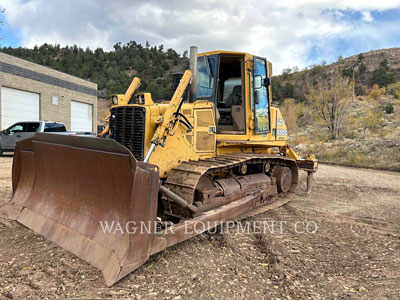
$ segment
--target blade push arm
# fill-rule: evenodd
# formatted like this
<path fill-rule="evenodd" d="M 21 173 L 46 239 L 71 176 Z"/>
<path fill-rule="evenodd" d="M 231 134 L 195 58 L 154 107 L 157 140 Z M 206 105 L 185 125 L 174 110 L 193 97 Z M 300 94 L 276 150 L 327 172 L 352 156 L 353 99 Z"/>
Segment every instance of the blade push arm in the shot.
<path fill-rule="evenodd" d="M 118 102 L 115 106 L 123 105 L 127 105 L 132 96 L 133 95 L 140 84 L 140 80 L 138 77 L 134 77 L 130 85 L 126 91 L 124 95 L 120 95 L 116 97 L 118 97 Z M 98 134 L 99 137 L 104 137 L 108 134 L 109 130 L 109 120 L 110 114 L 109 114 L 106 119 L 106 126 L 103 130 L 103 131 Z"/>
<path fill-rule="evenodd" d="M 182 97 L 188 84 L 189 84 L 192 74 L 189 70 L 186 70 L 164 114 L 161 122 L 158 126 L 155 132 L 151 141 L 151 145 L 149 150 L 143 162 L 147 162 L 150 156 L 156 145 L 160 145 L 163 146 L 168 133 L 172 129 L 174 121 L 177 117 L 177 113 L 179 113 L 180 104 L 182 100 Z"/>
<path fill-rule="evenodd" d="M 120 100 L 122 101 L 117 104 L 119 105 L 126 105 L 130 102 L 129 101 L 136 90 L 139 87 L 140 83 L 140 79 L 137 77 L 135 77 L 132 81 L 130 85 L 126 91 L 122 99 Z"/>

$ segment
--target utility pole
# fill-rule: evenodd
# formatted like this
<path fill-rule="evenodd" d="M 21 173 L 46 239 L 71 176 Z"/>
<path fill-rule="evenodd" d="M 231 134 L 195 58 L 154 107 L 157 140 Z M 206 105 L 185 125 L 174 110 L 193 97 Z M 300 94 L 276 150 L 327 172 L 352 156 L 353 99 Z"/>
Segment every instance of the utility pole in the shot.
<path fill-rule="evenodd" d="M 355 75 L 354 68 L 353 66 L 352 79 L 352 102 L 354 101 L 355 95 Z"/>

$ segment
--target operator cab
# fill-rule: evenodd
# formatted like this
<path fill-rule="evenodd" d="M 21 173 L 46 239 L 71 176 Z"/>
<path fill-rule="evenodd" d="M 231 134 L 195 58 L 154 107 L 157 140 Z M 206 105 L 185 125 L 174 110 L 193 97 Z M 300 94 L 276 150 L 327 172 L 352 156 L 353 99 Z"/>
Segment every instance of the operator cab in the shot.
<path fill-rule="evenodd" d="M 245 79 L 246 74 L 245 67 L 245 56 L 242 54 L 236 54 L 223 53 L 209 55 L 199 56 L 197 63 L 197 80 L 196 85 L 197 89 L 196 100 L 208 100 L 214 102 L 216 109 L 217 133 L 222 134 L 246 134 L 246 98 Z M 267 75 L 267 64 L 266 60 L 262 58 L 254 57 L 253 62 L 253 69 L 250 76 L 246 75 L 251 79 L 251 100 L 255 116 L 255 133 L 267 133 L 270 129 L 270 117 L 268 87 L 269 81 Z"/>

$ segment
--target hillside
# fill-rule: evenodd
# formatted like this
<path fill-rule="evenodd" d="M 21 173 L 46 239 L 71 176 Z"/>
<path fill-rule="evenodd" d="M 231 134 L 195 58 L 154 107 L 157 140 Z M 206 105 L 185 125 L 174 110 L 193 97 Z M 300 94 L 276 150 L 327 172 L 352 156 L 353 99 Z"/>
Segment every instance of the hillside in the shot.
<path fill-rule="evenodd" d="M 305 95 L 310 87 L 315 84 L 320 80 L 325 78 L 337 70 L 344 76 L 352 80 L 354 69 L 355 95 L 368 95 L 369 90 L 374 84 L 378 84 L 380 87 L 389 85 L 389 84 L 400 81 L 400 48 L 374 50 L 345 58 L 338 57 L 338 61 L 328 65 L 324 62 L 320 64 L 316 64 L 296 72 L 297 68 L 284 70 L 282 75 L 272 77 L 273 92 L 273 100 L 280 103 L 286 98 L 294 98 L 300 101 L 305 101 Z"/>
<path fill-rule="evenodd" d="M 376 102 L 367 96 L 359 96 L 355 98 L 349 107 L 344 126 L 343 135 L 334 140 L 329 139 L 326 129 L 319 119 L 313 115 L 312 110 L 305 106 L 301 116 L 296 120 L 295 125 L 289 128 L 290 144 L 294 145 L 296 150 L 303 154 L 310 153 L 316 154 L 317 158 L 321 161 L 354 166 L 359 166 L 400 171 L 400 101 L 390 95 L 384 95 Z M 389 114 L 382 111 L 384 106 L 389 104 L 393 106 L 393 113 Z M 286 120 L 287 112 L 284 111 L 283 115 Z M 364 129 L 364 121 L 366 125 Z"/>
<path fill-rule="evenodd" d="M 394 48 L 369 51 L 346 58 L 339 57 L 338 61 L 328 65 L 323 62 L 298 71 L 297 68 L 284 70 L 283 75 L 272 77 L 273 104 L 280 107 L 288 126 L 291 144 L 296 145 L 296 149 L 304 154 L 308 152 L 314 152 L 320 160 L 348 164 L 400 170 L 400 48 Z M 187 51 L 181 55 L 172 49 L 164 50 L 163 45 L 151 47 L 147 42 L 145 46 L 132 41 L 124 45 L 117 43 L 112 51 L 83 49 L 75 45 L 71 47 L 45 44 L 32 49 L 24 48 L 1 48 L 3 52 L 44 65 L 93 82 L 97 83 L 99 88 L 99 123 L 107 116 L 110 103 L 109 98 L 110 94 L 124 92 L 135 75 L 140 77 L 142 82 L 139 90 L 151 92 L 154 100 L 170 99 L 171 93 L 172 73 L 183 70 L 188 67 Z M 309 98 L 312 90 L 316 96 L 319 88 L 323 86 L 327 91 L 332 89 L 335 77 L 341 80 L 349 93 L 344 96 L 346 104 L 343 108 L 340 125 L 334 137 L 329 131 L 329 122 L 323 119 Z"/>
<path fill-rule="evenodd" d="M 311 152 L 316 154 L 318 159 L 324 161 L 343 164 L 396 170 L 400 170 L 400 48 L 394 48 L 370 51 L 339 60 L 329 65 L 324 64 L 316 65 L 294 73 L 286 69 L 281 76 L 272 77 L 274 103 L 280 107 L 289 129 L 290 141 L 302 154 Z M 333 100 L 338 87 L 334 82 L 339 80 L 343 80 L 345 95 L 342 100 L 341 115 L 334 116 L 342 119 L 336 137 L 332 138 L 329 131 L 330 121 L 328 116 L 325 121 L 321 112 L 329 114 L 329 110 L 337 109 L 328 101 Z M 330 99 L 324 103 L 326 111 L 322 112 L 321 99 L 323 95 Z M 354 71 L 354 87 L 353 84 L 353 69 Z"/>
<path fill-rule="evenodd" d="M 76 45 L 63 47 L 59 45 L 44 44 L 40 46 L 36 46 L 32 49 L 23 47 L 15 48 L 8 47 L 0 48 L 2 52 L 53 68 L 60 71 L 97 83 L 99 91 L 99 97 L 108 99 L 111 94 L 124 92 L 129 85 L 134 76 L 138 76 L 141 80 L 140 90 L 151 92 L 155 100 L 166 99 L 171 96 L 172 73 L 179 71 L 183 71 L 188 65 L 187 52 L 182 55 L 178 54 L 175 50 L 171 49 L 164 50 L 163 45 L 155 46 L 151 47 L 148 41 L 144 47 L 133 40 L 123 45 L 120 43 L 114 44 L 114 51 L 104 51 L 101 47 L 94 50 L 81 48 Z"/>

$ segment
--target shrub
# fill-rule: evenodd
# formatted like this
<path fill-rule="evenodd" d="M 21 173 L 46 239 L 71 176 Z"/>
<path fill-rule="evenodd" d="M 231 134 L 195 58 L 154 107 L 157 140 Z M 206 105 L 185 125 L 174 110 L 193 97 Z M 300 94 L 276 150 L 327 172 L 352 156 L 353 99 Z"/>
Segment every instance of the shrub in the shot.
<path fill-rule="evenodd" d="M 169 70 L 169 65 L 167 61 L 164 61 L 161 66 L 163 66 L 161 67 L 165 70 Z"/>
<path fill-rule="evenodd" d="M 400 99 L 400 82 L 397 82 L 388 86 L 388 93 L 392 95 L 398 99 Z"/>
<path fill-rule="evenodd" d="M 354 151 L 350 151 L 346 153 L 344 162 L 342 163 L 353 166 L 360 165 L 360 154 L 358 153 L 352 152 Z"/>
<path fill-rule="evenodd" d="M 378 101 L 382 96 L 386 94 L 386 89 L 385 87 L 379 88 L 380 87 L 376 84 L 375 83 L 372 89 L 369 94 L 369 97 L 375 100 L 376 101 Z"/>
<path fill-rule="evenodd" d="M 385 86 L 389 84 L 394 82 L 395 78 L 394 79 L 394 74 L 388 70 L 387 64 L 381 62 L 381 66 L 376 69 L 372 74 L 372 81 L 376 83 L 380 86 Z"/>
<path fill-rule="evenodd" d="M 304 114 L 305 108 L 304 103 L 297 103 L 295 107 L 295 111 L 298 119 L 299 118 L 300 118 L 304 116 Z"/>
<path fill-rule="evenodd" d="M 394 108 L 392 104 L 388 103 L 390 104 L 386 104 L 384 107 L 384 112 L 387 114 L 392 114 L 394 112 Z"/>
<path fill-rule="evenodd" d="M 282 87 L 282 93 L 283 97 L 288 98 L 293 98 L 294 96 L 295 87 L 294 85 L 290 83 L 286 83 L 286 85 Z"/>
<path fill-rule="evenodd" d="M 360 126 L 362 128 L 363 132 L 363 137 L 365 138 L 366 133 L 367 129 L 375 133 L 380 129 L 383 123 L 383 113 L 379 111 L 375 111 L 368 109 L 365 113 L 364 115 L 359 118 Z"/>
<path fill-rule="evenodd" d="M 369 93 L 366 91 L 366 87 L 361 84 L 355 83 L 355 94 L 358 96 L 363 96 Z"/>
<path fill-rule="evenodd" d="M 361 63 L 358 69 L 358 71 L 361 75 L 362 74 L 366 71 L 366 67 L 364 63 Z"/>
<path fill-rule="evenodd" d="M 343 69 L 342 72 L 342 76 L 345 77 L 352 78 L 353 74 L 353 69 L 349 69 L 351 68 L 347 69 Z"/>
<path fill-rule="evenodd" d="M 352 139 L 357 139 L 358 137 L 358 135 L 356 131 L 352 130 L 353 131 L 346 131 L 345 136 L 345 138 Z"/>

